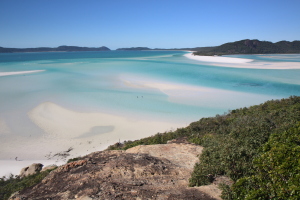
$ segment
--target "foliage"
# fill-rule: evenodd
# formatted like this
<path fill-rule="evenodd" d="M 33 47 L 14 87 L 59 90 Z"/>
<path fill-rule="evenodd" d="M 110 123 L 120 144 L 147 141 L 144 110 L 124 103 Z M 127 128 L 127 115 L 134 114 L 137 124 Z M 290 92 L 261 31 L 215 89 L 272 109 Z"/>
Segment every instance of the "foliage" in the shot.
<path fill-rule="evenodd" d="M 234 187 L 239 189 L 232 191 L 227 187 L 223 187 L 224 191 L 223 198 L 231 199 L 248 194 L 248 190 L 237 191 L 244 187 L 249 188 L 254 187 L 259 180 L 256 176 L 259 170 L 264 171 L 258 167 L 259 163 L 271 156 L 266 153 L 265 143 L 269 144 L 269 149 L 273 148 L 269 143 L 273 137 L 282 135 L 287 130 L 295 126 L 300 120 L 300 97 L 293 96 L 287 99 L 272 100 L 259 105 L 233 110 L 226 114 L 208 118 L 203 118 L 196 122 L 192 123 L 187 127 L 164 133 L 159 133 L 153 136 L 139 140 L 124 142 L 126 143 L 111 146 L 110 149 L 126 149 L 138 145 L 142 145 L 166 143 L 169 140 L 182 137 L 187 137 L 189 141 L 201 145 L 205 147 L 200 157 L 200 162 L 194 166 L 194 171 L 190 179 L 190 186 L 196 186 L 208 184 L 212 182 L 216 176 L 225 175 L 231 178 L 235 183 Z M 264 200 L 262 191 L 256 190 L 259 197 Z M 262 184 L 270 185 L 269 181 L 274 179 L 267 179 Z M 286 154 L 286 150 L 281 146 L 278 150 Z M 289 190 L 287 184 L 282 185 L 283 190 Z M 289 156 L 292 162 L 296 162 L 293 156 Z M 282 173 L 288 172 L 286 168 L 282 168 Z M 270 190 L 265 190 L 268 195 Z"/>
<path fill-rule="evenodd" d="M 220 184 L 219 187 L 222 191 L 221 198 L 225 200 L 229 200 L 233 199 L 233 196 L 232 191 L 229 185 L 224 184 Z"/>
<path fill-rule="evenodd" d="M 292 97 L 280 101 L 276 100 L 270 101 L 258 106 L 254 106 L 231 111 L 228 115 L 214 118 L 215 119 L 215 123 L 220 124 L 217 129 L 214 130 L 214 134 L 209 134 L 209 138 L 207 132 L 204 137 L 200 133 L 198 137 L 202 137 L 200 144 L 205 147 L 201 156 L 200 157 L 200 163 L 195 165 L 194 171 L 190 180 L 190 185 L 195 186 L 207 184 L 211 182 L 207 177 L 214 177 L 218 175 L 227 175 L 234 181 L 235 181 L 246 176 L 251 176 L 255 174 L 253 163 L 253 160 L 259 156 L 262 152 L 262 145 L 266 143 L 270 135 L 280 133 L 295 125 L 300 119 L 300 97 Z"/>
<path fill-rule="evenodd" d="M 275 43 L 270 42 L 266 41 L 252 40 L 246 39 L 248 40 L 243 40 L 234 42 L 226 43 L 208 50 L 200 50 L 194 53 L 196 55 L 204 55 L 209 56 L 218 55 L 239 54 L 261 54 L 282 53 L 300 53 L 300 41 L 295 41 L 291 42 L 287 41 L 282 41 Z"/>
<path fill-rule="evenodd" d="M 157 133 L 156 135 L 145 138 L 139 140 L 131 141 L 126 141 L 122 144 L 123 143 L 117 143 L 108 147 L 107 150 L 125 150 L 135 146 L 142 145 L 164 144 L 168 143 L 166 142 L 173 139 L 182 137 L 186 136 L 186 129 L 184 128 L 180 128 L 175 131 L 171 131 L 163 133 Z"/>
<path fill-rule="evenodd" d="M 68 159 L 67 163 L 73 162 L 79 160 L 81 160 L 81 157 L 76 157 L 74 158 Z"/>
<path fill-rule="evenodd" d="M 42 181 L 53 169 L 51 170 L 47 170 L 36 174 L 21 178 L 17 176 L 15 178 L 11 173 L 10 177 L 6 178 L 7 177 L 0 178 L 0 199 L 8 199 L 13 193 L 35 185 Z"/>
<path fill-rule="evenodd" d="M 271 135 L 268 142 L 263 147 L 263 154 L 254 160 L 255 173 L 253 176 L 245 177 L 239 180 L 233 185 L 231 194 L 233 198 L 230 199 L 295 199 L 300 199 L 300 127 L 300 122 L 296 126 L 282 133 L 276 133 Z"/>

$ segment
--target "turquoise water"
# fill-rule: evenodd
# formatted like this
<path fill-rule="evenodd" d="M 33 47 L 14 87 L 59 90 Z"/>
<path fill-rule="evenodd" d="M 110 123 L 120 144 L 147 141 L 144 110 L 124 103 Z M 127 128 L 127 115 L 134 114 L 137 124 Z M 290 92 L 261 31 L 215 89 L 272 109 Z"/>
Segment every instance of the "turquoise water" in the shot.
<path fill-rule="evenodd" d="M 231 109 L 258 104 L 271 99 L 287 98 L 292 95 L 300 95 L 300 70 L 296 69 L 279 70 L 275 69 L 247 69 L 213 66 L 183 57 L 188 52 L 178 51 L 112 51 L 108 52 L 65 52 L 0 54 L 0 72 L 40 70 L 46 70 L 40 73 L 5 76 L 0 76 L 0 119 L 4 120 L 15 133 L 22 134 L 29 132 L 38 134 L 40 130 L 30 122 L 26 113 L 41 103 L 49 101 L 70 109 L 85 112 L 103 112 L 133 117 L 141 116 L 146 119 L 158 119 L 186 124 L 204 117 L 212 116 L 226 112 Z M 217 92 L 209 96 L 202 94 L 189 94 L 180 99 L 173 99 L 165 93 L 156 88 L 138 87 L 128 87 L 123 80 L 136 80 L 147 80 L 153 83 L 160 82 L 170 84 L 187 85 L 192 87 L 207 88 Z M 231 57 L 254 59 L 254 62 L 300 62 L 299 54 L 293 55 L 236 55 Z"/>

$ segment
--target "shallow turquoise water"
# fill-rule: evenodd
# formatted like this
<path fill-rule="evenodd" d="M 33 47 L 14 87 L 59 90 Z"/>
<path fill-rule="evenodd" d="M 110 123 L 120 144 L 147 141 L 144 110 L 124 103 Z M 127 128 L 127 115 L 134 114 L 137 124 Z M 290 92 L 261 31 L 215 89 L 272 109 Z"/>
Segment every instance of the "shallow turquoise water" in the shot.
<path fill-rule="evenodd" d="M 188 124 L 203 117 L 212 116 L 226 112 L 231 109 L 262 103 L 267 100 L 274 99 L 286 98 L 292 95 L 300 95 L 300 70 L 292 70 L 248 69 L 212 66 L 188 59 L 182 55 L 188 52 L 176 51 L 112 51 L 110 52 L 65 52 L 0 54 L 0 72 L 36 70 L 45 70 L 44 72 L 29 74 L 6 76 L 0 76 L 0 118 L 7 122 L 14 131 L 21 134 L 27 131 L 39 133 L 39 128 L 33 127 L 26 113 L 41 103 L 49 101 L 71 109 L 87 112 L 104 112 L 129 116 L 141 116 L 147 119 L 158 119 Z M 204 87 L 227 91 L 221 96 L 216 93 L 216 98 L 209 99 L 205 96 L 187 100 L 175 101 L 171 100 L 168 95 L 157 89 L 128 87 L 124 83 L 121 78 L 131 78 L 144 79 L 173 84 L 184 84 L 197 87 Z M 230 57 L 236 57 L 254 59 L 254 62 L 300 62 L 300 55 L 236 55 Z M 234 92 L 238 92 L 240 96 L 234 96 Z M 247 94 L 254 98 L 248 98 Z"/>

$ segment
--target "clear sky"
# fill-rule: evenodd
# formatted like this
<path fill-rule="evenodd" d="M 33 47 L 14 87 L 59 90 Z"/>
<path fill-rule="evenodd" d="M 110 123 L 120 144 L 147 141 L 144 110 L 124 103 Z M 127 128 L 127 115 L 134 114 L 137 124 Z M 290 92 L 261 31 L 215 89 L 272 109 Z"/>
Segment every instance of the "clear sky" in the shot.
<path fill-rule="evenodd" d="M 71 45 L 93 47 L 106 46 L 112 49 L 127 47 L 174 48 L 213 46 L 244 39 L 257 39 L 275 42 L 283 40 L 291 41 L 300 39 L 300 0 L 80 0 L 0 0 L 0 47 L 56 47 L 62 45 Z"/>

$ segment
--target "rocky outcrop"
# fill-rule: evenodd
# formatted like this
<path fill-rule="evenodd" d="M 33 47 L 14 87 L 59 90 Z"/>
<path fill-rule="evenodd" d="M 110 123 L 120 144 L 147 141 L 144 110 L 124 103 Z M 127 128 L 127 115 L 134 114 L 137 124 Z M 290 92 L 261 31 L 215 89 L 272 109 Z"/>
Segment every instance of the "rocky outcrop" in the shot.
<path fill-rule="evenodd" d="M 194 144 L 172 143 L 170 144 L 140 146 L 134 147 L 125 151 L 109 151 L 95 152 L 84 157 L 81 160 L 75 161 L 59 167 L 53 171 L 40 183 L 32 187 L 19 192 L 15 198 L 36 200 L 41 199 L 49 199 L 53 200 L 60 199 L 157 199 L 194 199 L 211 200 L 215 198 L 197 188 L 188 188 L 188 180 L 193 169 L 194 164 L 198 161 L 197 155 L 201 154 L 203 148 Z"/>
<path fill-rule="evenodd" d="M 36 173 L 41 171 L 43 166 L 41 163 L 35 163 L 31 165 L 22 169 L 21 170 L 20 175 L 19 173 L 19 177 L 27 177 L 25 176 L 36 174 Z"/>
<path fill-rule="evenodd" d="M 198 160 L 198 155 L 201 154 L 203 147 L 199 146 L 200 145 L 185 144 L 179 143 L 181 144 L 171 143 L 170 144 L 146 145 L 142 145 L 131 148 L 125 151 L 128 153 L 143 154 L 147 154 L 154 157 L 167 159 L 168 160 L 174 164 L 181 167 L 185 169 L 185 171 L 189 173 L 192 171 L 195 164 L 199 159 Z"/>

